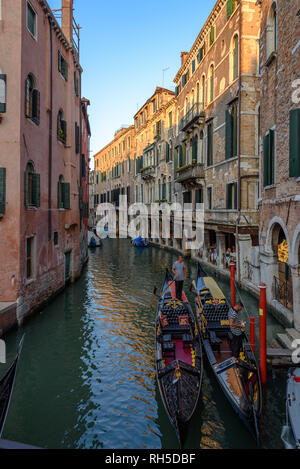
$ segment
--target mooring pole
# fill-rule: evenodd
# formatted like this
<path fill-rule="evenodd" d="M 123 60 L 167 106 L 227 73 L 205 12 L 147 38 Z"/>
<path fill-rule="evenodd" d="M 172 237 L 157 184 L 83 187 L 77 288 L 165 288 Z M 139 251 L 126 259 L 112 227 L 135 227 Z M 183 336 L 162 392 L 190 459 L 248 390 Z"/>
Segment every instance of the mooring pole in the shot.
<path fill-rule="evenodd" d="M 267 312 L 266 289 L 266 284 L 262 283 L 259 285 L 260 290 L 259 313 L 260 337 L 260 362 L 261 376 L 262 384 L 266 386 L 267 380 L 267 327 L 266 320 Z"/>
<path fill-rule="evenodd" d="M 255 318 L 251 316 L 250 319 L 250 343 L 253 353 L 255 353 Z"/>
<path fill-rule="evenodd" d="M 235 263 L 232 262 L 230 265 L 230 269 L 231 285 L 231 300 L 232 306 L 233 308 L 236 304 L 235 291 Z"/>

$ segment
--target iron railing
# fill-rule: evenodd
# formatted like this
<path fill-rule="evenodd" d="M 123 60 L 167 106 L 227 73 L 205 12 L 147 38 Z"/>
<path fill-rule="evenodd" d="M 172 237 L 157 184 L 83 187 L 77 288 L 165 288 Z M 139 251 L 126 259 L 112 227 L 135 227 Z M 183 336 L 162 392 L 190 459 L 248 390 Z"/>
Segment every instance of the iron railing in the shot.
<path fill-rule="evenodd" d="M 293 292 L 292 285 L 291 283 L 287 281 L 283 281 L 278 278 L 274 276 L 274 281 L 273 285 L 274 289 L 274 298 L 278 301 L 284 306 L 288 309 L 293 310 Z"/>
<path fill-rule="evenodd" d="M 200 117 L 204 115 L 204 108 L 203 103 L 195 103 L 180 122 L 179 126 L 179 130 L 182 131 L 189 127 L 190 124 L 195 121 Z"/>

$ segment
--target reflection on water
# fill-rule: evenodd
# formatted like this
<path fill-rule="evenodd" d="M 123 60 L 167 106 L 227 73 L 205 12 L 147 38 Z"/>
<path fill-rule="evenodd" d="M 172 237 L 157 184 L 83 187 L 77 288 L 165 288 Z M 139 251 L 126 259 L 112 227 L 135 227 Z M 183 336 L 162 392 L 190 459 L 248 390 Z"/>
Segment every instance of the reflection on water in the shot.
<path fill-rule="evenodd" d="M 26 334 L 14 393 L 4 434 L 5 438 L 43 447 L 56 448 L 178 448 L 178 442 L 166 415 L 160 398 L 155 376 L 154 349 L 154 329 L 155 305 L 151 308 L 153 287 L 162 285 L 165 267 L 170 267 L 175 257 L 174 253 L 154 248 L 143 250 L 133 248 L 126 240 L 107 240 L 103 241 L 103 247 L 90 253 L 90 262 L 80 280 L 71 286 L 40 314 L 30 319 L 23 328 Z M 189 427 L 186 444 L 186 448 L 254 448 L 254 442 L 226 401 L 206 363 L 202 394 L 198 407 Z M 285 373 L 276 371 L 270 374 L 269 385 L 266 402 L 263 433 L 263 447 L 282 447 L 280 440 L 280 431 L 284 418 Z M 10 362 L 15 352 L 16 342 L 24 331 L 20 330 L 11 333 L 6 338 Z M 252 297 L 244 294 L 243 299 L 251 312 L 258 310 L 257 303 Z M 188 281 L 195 277 L 196 269 L 192 262 L 188 267 Z M 220 286 L 228 296 L 229 284 L 220 280 Z M 270 328 L 278 327 L 270 318 Z"/>

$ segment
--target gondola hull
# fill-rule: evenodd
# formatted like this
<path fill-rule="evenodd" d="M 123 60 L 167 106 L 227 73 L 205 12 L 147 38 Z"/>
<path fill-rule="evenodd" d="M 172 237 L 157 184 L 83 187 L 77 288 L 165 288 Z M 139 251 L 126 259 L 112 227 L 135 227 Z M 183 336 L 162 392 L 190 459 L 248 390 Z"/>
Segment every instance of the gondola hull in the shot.
<path fill-rule="evenodd" d="M 207 276 L 199 265 L 196 283 L 196 302 L 197 319 L 205 353 L 212 370 L 224 394 L 234 410 L 255 439 L 259 444 L 259 419 L 262 408 L 262 391 L 259 371 L 256 360 L 245 333 L 242 339 L 242 349 L 239 359 L 232 357 L 231 344 L 232 335 L 229 327 L 228 314 L 230 306 L 223 294 L 213 279 Z"/>
<path fill-rule="evenodd" d="M 181 446 L 184 444 L 188 424 L 196 409 L 201 390 L 203 366 L 200 336 L 192 309 L 184 296 L 184 301 L 178 302 L 174 297 L 174 291 L 167 286 L 173 281 L 168 271 L 167 271 L 162 291 L 167 290 L 159 301 L 156 322 L 156 374 L 160 393 L 165 409 L 174 428 Z"/>

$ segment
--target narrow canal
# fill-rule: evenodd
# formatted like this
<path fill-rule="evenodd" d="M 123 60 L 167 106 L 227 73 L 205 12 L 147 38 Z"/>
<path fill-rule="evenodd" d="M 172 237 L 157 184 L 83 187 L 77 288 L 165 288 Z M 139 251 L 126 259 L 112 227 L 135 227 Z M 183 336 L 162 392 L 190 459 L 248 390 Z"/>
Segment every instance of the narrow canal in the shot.
<path fill-rule="evenodd" d="M 79 281 L 72 285 L 41 313 L 31 318 L 22 328 L 7 335 L 8 365 L 15 353 L 16 345 L 22 334 L 26 334 L 13 397 L 3 437 L 9 439 L 46 448 L 93 448 L 118 449 L 161 448 L 172 449 L 178 448 L 177 439 L 163 408 L 155 378 L 154 345 L 154 328 L 155 306 L 151 307 L 153 286 L 161 286 L 165 268 L 171 265 L 176 257 L 175 253 L 155 248 L 141 250 L 131 247 L 127 240 L 105 240 L 102 248 L 90 253 L 90 261 Z M 186 448 L 255 448 L 254 442 L 226 401 L 206 363 L 202 393 L 196 413 L 189 427 Z M 266 448 L 282 448 L 280 435 L 285 416 L 285 391 L 286 371 L 270 371 L 262 425 L 262 446 Z M 242 298 L 250 312 L 256 314 L 258 303 L 249 295 L 242 292 Z M 188 286 L 196 271 L 196 264 L 187 262 Z M 219 280 L 222 289 L 229 296 L 229 283 Z M 269 336 L 277 327 L 273 320 L 269 318 Z"/>

